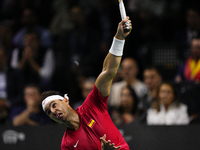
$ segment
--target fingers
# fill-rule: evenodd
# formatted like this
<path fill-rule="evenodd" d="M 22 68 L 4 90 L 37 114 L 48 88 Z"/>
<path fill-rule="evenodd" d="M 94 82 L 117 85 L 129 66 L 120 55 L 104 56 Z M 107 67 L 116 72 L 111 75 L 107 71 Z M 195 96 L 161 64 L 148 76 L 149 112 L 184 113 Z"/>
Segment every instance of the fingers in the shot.
<path fill-rule="evenodd" d="M 113 150 L 118 149 L 122 146 L 115 146 L 115 145 L 113 142 L 111 145 L 111 140 L 106 141 L 106 134 L 104 134 L 103 137 L 100 137 L 101 142 L 102 146 L 102 150 Z"/>

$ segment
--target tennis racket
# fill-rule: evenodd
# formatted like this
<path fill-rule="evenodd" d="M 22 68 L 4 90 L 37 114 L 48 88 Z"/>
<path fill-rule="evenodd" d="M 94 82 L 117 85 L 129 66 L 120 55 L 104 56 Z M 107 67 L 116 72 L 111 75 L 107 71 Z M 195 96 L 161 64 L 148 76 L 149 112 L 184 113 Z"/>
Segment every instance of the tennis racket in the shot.
<path fill-rule="evenodd" d="M 124 0 L 119 0 L 119 7 L 121 18 L 122 20 L 126 18 L 126 12 L 125 7 L 123 1 Z M 130 22 L 128 21 L 124 24 L 126 25 L 124 28 L 125 33 L 126 32 L 130 31 Z"/>

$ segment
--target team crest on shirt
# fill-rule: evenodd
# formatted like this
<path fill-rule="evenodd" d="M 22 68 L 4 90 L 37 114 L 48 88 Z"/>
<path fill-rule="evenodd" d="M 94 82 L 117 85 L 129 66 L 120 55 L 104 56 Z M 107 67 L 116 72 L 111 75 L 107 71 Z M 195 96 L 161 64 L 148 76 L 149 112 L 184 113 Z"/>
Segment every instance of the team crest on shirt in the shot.
<path fill-rule="evenodd" d="M 93 127 L 96 122 L 95 120 L 91 119 L 90 120 L 87 125 L 91 128 Z"/>

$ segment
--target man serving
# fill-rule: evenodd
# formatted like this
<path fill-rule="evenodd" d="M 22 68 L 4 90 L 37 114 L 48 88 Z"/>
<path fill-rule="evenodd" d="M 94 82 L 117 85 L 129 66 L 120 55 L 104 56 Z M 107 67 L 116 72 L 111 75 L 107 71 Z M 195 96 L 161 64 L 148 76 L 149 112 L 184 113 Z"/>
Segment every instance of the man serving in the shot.
<path fill-rule="evenodd" d="M 48 91 L 43 93 L 41 101 L 43 109 L 48 116 L 52 119 L 59 123 L 63 123 L 67 128 L 63 136 L 61 144 L 61 150 L 71 150 L 75 149 L 80 150 L 102 150 L 102 146 L 104 150 L 111 149 L 129 150 L 129 146 L 127 144 L 119 131 L 113 123 L 109 115 L 107 108 L 107 100 L 110 93 L 110 90 L 113 79 L 117 72 L 120 64 L 124 45 L 126 36 L 132 31 L 124 32 L 125 23 L 129 20 L 131 22 L 127 16 L 126 19 L 122 20 L 119 24 L 109 52 L 106 57 L 103 64 L 103 68 L 95 83 L 95 85 L 93 89 L 87 97 L 82 105 L 75 110 L 69 105 L 69 98 L 65 93 L 64 97 L 59 94 L 59 92 L 53 91 Z M 130 27 L 132 30 L 132 26 L 130 22 Z M 107 141 L 105 140 L 110 139 Z"/>

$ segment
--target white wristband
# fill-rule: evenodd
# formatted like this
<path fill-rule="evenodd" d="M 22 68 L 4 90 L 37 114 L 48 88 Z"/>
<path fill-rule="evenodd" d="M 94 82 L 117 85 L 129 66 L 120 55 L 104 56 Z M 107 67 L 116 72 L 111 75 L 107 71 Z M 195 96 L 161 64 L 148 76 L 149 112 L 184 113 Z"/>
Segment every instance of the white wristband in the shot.
<path fill-rule="evenodd" d="M 125 40 L 119 40 L 114 37 L 113 40 L 111 47 L 109 51 L 110 53 L 116 56 L 122 56 L 123 55 L 123 51 Z"/>

